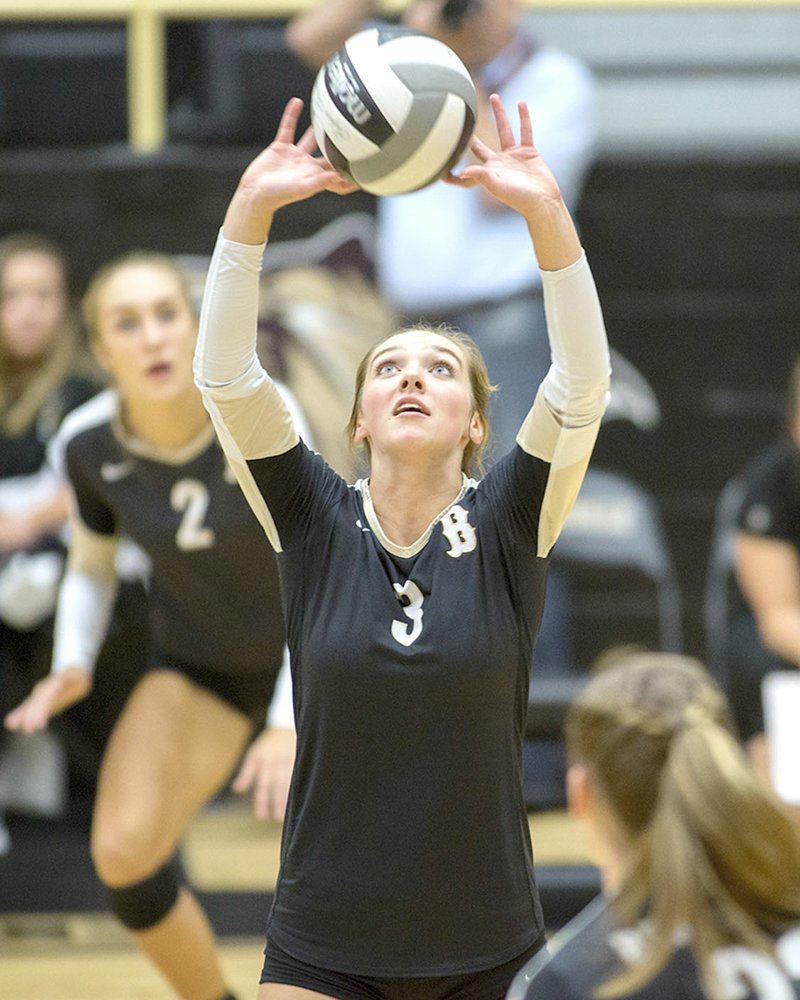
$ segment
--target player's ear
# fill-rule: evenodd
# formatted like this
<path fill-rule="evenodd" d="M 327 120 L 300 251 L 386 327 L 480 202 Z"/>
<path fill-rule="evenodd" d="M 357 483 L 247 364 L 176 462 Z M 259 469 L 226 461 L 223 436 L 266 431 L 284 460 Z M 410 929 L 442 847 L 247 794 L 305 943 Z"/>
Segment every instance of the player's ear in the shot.
<path fill-rule="evenodd" d="M 485 427 L 483 419 L 476 409 L 471 415 L 469 429 L 469 440 L 474 444 L 479 444 L 484 440 L 485 434 Z"/>
<path fill-rule="evenodd" d="M 363 414 L 359 412 L 353 433 L 353 441 L 356 443 L 361 443 L 367 439 L 367 430 L 364 423 Z"/>

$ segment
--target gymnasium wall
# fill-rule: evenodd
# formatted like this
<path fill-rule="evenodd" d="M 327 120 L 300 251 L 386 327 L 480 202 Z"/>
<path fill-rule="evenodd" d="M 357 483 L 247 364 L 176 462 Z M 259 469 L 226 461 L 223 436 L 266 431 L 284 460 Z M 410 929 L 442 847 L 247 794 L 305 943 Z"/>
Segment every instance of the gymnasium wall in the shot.
<path fill-rule="evenodd" d="M 797 242 L 800 218 L 800 8 L 793 4 L 600 4 L 541 4 L 526 15 L 539 36 L 583 56 L 596 71 L 599 88 L 600 151 L 577 216 L 599 285 L 612 344 L 638 371 L 656 400 L 661 419 L 650 430 L 619 419 L 603 428 L 595 462 L 625 472 L 654 492 L 663 513 L 683 592 L 688 647 L 703 655 L 702 594 L 713 505 L 724 482 L 778 427 L 788 366 L 797 350 L 800 313 Z M 207 255 L 239 172 L 260 143 L 271 135 L 286 97 L 311 82 L 291 74 L 280 52 L 280 18 L 174 22 L 167 31 L 167 144 L 151 153 L 134 153 L 128 143 L 127 29 L 124 20 L 72 21 L 6 19 L 0 4 L 0 235 L 22 228 L 45 230 L 70 248 L 78 288 L 101 261 L 134 245 L 175 252 Z M 275 236 L 281 241 L 311 234 L 341 211 L 341 200 L 324 196 L 278 218 Z M 359 195 L 348 207 L 370 212 L 372 199 Z"/>

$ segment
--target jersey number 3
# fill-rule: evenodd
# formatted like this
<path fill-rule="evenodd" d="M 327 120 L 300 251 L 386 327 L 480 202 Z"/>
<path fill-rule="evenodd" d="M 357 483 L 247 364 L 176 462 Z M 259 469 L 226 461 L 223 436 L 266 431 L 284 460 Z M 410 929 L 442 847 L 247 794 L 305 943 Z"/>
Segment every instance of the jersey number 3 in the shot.
<path fill-rule="evenodd" d="M 410 623 L 410 628 L 408 623 L 396 619 L 392 621 L 391 632 L 393 638 L 403 646 L 410 646 L 418 637 L 422 630 L 423 604 L 424 596 L 415 583 L 408 579 L 404 585 L 393 583 L 393 587 L 402 606 L 403 611 Z"/>

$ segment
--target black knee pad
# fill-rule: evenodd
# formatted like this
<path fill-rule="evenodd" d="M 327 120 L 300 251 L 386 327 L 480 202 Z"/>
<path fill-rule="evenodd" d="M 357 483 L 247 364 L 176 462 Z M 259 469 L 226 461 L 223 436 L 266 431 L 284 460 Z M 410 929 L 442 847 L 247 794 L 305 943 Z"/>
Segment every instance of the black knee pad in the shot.
<path fill-rule="evenodd" d="M 173 857 L 150 877 L 132 885 L 120 887 L 106 887 L 111 910 L 128 929 L 138 931 L 147 929 L 160 921 L 175 904 L 183 877 L 182 865 L 177 857 Z"/>

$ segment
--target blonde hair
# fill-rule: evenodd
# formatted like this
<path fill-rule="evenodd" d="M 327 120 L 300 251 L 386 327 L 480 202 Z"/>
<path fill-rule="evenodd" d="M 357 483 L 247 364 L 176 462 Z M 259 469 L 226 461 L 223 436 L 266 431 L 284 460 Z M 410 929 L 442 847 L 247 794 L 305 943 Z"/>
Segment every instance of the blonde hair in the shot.
<path fill-rule="evenodd" d="M 469 441 L 464 450 L 461 463 L 462 471 L 471 476 L 482 476 L 484 469 L 483 461 L 489 445 L 491 434 L 489 418 L 490 395 L 497 389 L 490 381 L 485 361 L 474 340 L 466 334 L 445 324 L 421 324 L 399 330 L 397 334 L 402 334 L 421 331 L 439 335 L 452 343 L 461 350 L 466 358 L 474 411 L 478 414 L 484 429 L 483 439 L 478 443 Z M 347 428 L 350 440 L 354 439 L 359 417 L 362 395 L 370 360 L 385 339 L 372 346 L 362 358 L 356 372 L 353 404 Z M 363 445 L 369 453 L 368 441 Z"/>
<path fill-rule="evenodd" d="M 597 997 L 616 997 L 638 990 L 659 973 L 673 954 L 677 933 L 690 927 L 692 950 L 709 997 L 720 997 L 711 955 L 720 946 L 738 944 L 774 955 L 774 939 L 800 920 L 800 832 L 788 810 L 757 777 L 733 734 L 729 709 L 723 694 L 699 661 L 676 654 L 625 651 L 610 660 L 577 697 L 567 715 L 566 736 L 569 760 L 583 765 L 627 835 L 630 853 L 621 888 L 612 905 L 623 926 L 633 926 L 646 914 L 649 924 L 643 960 L 620 971 L 596 991 Z"/>
<path fill-rule="evenodd" d="M 47 237 L 34 233 L 18 233 L 0 239 L 0 298 L 2 298 L 5 269 L 14 258 L 24 254 L 38 254 L 52 259 L 61 271 L 65 301 L 64 314 L 40 363 L 31 369 L 18 381 L 11 376 L 13 363 L 0 338 L 0 425 L 4 433 L 14 437 L 21 434 L 36 420 L 41 408 L 54 389 L 70 374 L 99 377 L 80 341 L 79 328 L 69 295 L 66 257 L 62 249 Z M 12 392 L 10 386 L 17 381 L 17 388 Z"/>
<path fill-rule="evenodd" d="M 100 333 L 98 319 L 100 297 L 105 286 L 114 275 L 126 267 L 141 265 L 156 267 L 167 271 L 177 279 L 181 292 L 193 314 L 197 313 L 187 272 L 170 256 L 161 252 L 144 250 L 133 250 L 109 261 L 101 266 L 93 275 L 83 296 L 81 304 L 83 318 L 90 340 L 98 340 Z"/>

